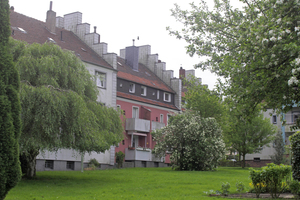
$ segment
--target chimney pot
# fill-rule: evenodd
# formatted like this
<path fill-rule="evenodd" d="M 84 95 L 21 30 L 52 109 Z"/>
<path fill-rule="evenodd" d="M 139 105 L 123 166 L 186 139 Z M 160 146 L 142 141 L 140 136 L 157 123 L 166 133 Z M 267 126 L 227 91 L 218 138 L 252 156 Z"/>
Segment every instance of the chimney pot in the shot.
<path fill-rule="evenodd" d="M 97 26 L 94 26 L 94 33 L 96 33 Z"/>
<path fill-rule="evenodd" d="M 50 9 L 52 12 L 52 1 L 50 1 Z"/>

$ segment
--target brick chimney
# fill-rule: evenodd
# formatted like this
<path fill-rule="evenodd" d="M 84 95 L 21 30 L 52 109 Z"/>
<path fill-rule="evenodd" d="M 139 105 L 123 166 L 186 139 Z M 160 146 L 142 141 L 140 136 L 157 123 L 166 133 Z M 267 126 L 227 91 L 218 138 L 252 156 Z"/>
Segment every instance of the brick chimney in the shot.
<path fill-rule="evenodd" d="M 52 11 L 52 1 L 50 1 L 50 8 L 47 12 L 46 19 L 46 27 L 51 33 L 55 33 L 56 29 L 56 12 Z"/>
<path fill-rule="evenodd" d="M 184 79 L 185 77 L 185 69 L 184 69 L 181 67 L 180 66 L 179 73 L 179 77 L 180 79 Z"/>
<path fill-rule="evenodd" d="M 126 64 L 128 64 L 133 70 L 138 71 L 139 55 L 139 47 L 133 46 L 129 46 L 131 47 L 126 47 L 125 52 L 125 56 Z"/>

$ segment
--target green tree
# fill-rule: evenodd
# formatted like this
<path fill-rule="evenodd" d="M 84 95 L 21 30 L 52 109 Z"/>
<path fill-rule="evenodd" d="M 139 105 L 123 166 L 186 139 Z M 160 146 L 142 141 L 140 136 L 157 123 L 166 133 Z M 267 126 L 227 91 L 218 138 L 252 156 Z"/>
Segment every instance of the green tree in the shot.
<path fill-rule="evenodd" d="M 207 58 L 195 66 L 204 70 L 208 69 L 225 79 L 220 85 L 220 89 L 224 95 L 230 95 L 239 102 L 244 102 L 247 106 L 245 112 L 250 112 L 254 111 L 257 105 L 264 101 L 269 108 L 273 108 L 284 112 L 289 111 L 296 102 L 299 106 L 300 98 L 299 88 L 300 64 L 300 5 L 298 1 L 284 0 L 240 0 L 243 4 L 243 8 L 233 8 L 228 0 L 214 0 L 214 7 L 210 9 L 204 0 L 200 0 L 199 5 L 191 4 L 191 10 L 183 10 L 177 5 L 172 11 L 172 15 L 183 24 L 184 28 L 180 31 L 173 30 L 168 28 L 170 34 L 175 36 L 180 39 L 184 39 L 187 43 L 187 51 L 191 56 L 196 55 Z"/>
<path fill-rule="evenodd" d="M 284 139 L 283 139 L 281 131 L 277 131 L 277 134 L 276 134 L 273 142 L 275 151 L 274 155 L 271 156 L 271 158 L 274 164 L 275 164 L 279 165 L 284 163 L 285 144 Z"/>
<path fill-rule="evenodd" d="M 219 160 L 224 156 L 225 145 L 222 138 L 222 132 L 218 124 L 214 118 L 202 118 L 199 112 L 191 111 L 186 111 L 186 112 L 171 117 L 167 126 L 159 130 L 157 130 L 153 133 L 154 141 L 156 141 L 156 145 L 154 150 L 156 155 L 161 157 L 164 156 L 166 151 L 171 152 L 171 159 L 173 163 L 173 166 L 181 170 L 212 170 L 216 168 Z"/>
<path fill-rule="evenodd" d="M 230 117 L 229 125 L 231 131 L 225 135 L 228 141 L 231 141 L 231 147 L 236 150 L 243 159 L 242 166 L 244 169 L 245 165 L 245 158 L 246 154 L 257 153 L 261 151 L 264 146 L 269 144 L 273 140 L 273 136 L 276 131 L 276 127 L 271 124 L 269 120 L 264 117 L 258 106 L 251 116 L 246 116 L 244 110 L 239 106 L 233 106 L 229 113 Z"/>
<path fill-rule="evenodd" d="M 292 166 L 292 176 L 294 180 L 300 181 L 300 133 L 298 130 L 298 132 L 294 134 L 289 138 L 291 142 L 292 160 L 291 164 Z"/>
<path fill-rule="evenodd" d="M 216 91 L 212 91 L 208 89 L 206 85 L 201 85 L 195 77 L 190 77 L 184 80 L 184 85 L 186 86 L 187 90 L 183 99 L 185 102 L 185 108 L 195 111 L 199 111 L 201 117 L 206 118 L 210 117 L 216 119 L 222 130 L 222 133 L 225 134 L 229 131 L 228 120 L 228 114 L 227 105 L 223 101 L 220 95 Z M 229 145 L 231 141 L 225 141 L 225 143 Z"/>
<path fill-rule="evenodd" d="M 0 140 L 0 199 L 4 199 L 9 190 L 15 186 L 21 178 L 21 174 L 19 158 L 19 149 L 18 140 L 20 135 L 21 127 L 20 112 L 21 110 L 19 97 L 20 81 L 18 72 L 9 53 L 8 43 L 10 34 L 9 17 L 9 5 L 7 0 L 0 0 L 0 131 L 1 135 Z"/>
<path fill-rule="evenodd" d="M 116 144 L 121 141 L 123 129 L 119 114 L 115 109 L 106 107 L 96 101 L 98 92 L 93 78 L 86 69 L 83 63 L 71 51 L 63 50 L 58 46 L 51 43 L 29 45 L 18 41 L 11 40 L 11 52 L 13 55 L 21 77 L 21 92 L 20 92 L 22 112 L 21 118 L 23 123 L 20 141 L 20 148 L 23 160 L 26 160 L 26 174 L 29 178 L 35 176 L 35 171 L 36 157 L 40 152 L 45 150 L 56 151 L 61 148 L 75 149 L 81 153 L 94 151 L 99 152 L 103 152 L 108 149 L 111 145 Z"/>

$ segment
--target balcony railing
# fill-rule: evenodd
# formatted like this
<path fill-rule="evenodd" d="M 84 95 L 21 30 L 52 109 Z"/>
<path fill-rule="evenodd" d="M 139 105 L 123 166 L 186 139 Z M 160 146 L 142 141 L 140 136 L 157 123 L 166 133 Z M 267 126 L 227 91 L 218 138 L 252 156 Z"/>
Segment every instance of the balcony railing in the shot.
<path fill-rule="evenodd" d="M 150 132 L 150 120 L 147 120 L 135 118 L 127 118 L 126 121 L 126 130 L 129 131 L 135 131 L 146 132 Z"/>
<path fill-rule="evenodd" d="M 126 148 L 125 151 L 125 160 L 133 160 L 148 161 L 152 161 L 152 156 L 151 149 L 138 149 L 140 148 L 130 149 Z"/>
<path fill-rule="evenodd" d="M 152 128 L 151 126 L 152 130 L 158 130 L 166 126 L 165 125 L 165 124 L 160 122 L 152 121 Z"/>

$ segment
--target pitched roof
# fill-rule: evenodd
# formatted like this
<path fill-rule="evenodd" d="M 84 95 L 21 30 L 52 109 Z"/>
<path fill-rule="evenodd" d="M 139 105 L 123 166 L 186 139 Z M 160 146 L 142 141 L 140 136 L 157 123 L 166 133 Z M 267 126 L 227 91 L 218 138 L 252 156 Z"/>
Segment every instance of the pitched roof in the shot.
<path fill-rule="evenodd" d="M 134 95 L 127 93 L 119 92 L 118 90 L 117 95 L 117 97 L 125 98 L 127 99 L 136 101 L 146 103 L 153 105 L 167 108 L 175 110 L 179 110 L 175 105 L 162 102 L 149 99 Z"/>
<path fill-rule="evenodd" d="M 15 39 L 25 41 L 30 44 L 34 43 L 38 43 L 42 44 L 48 42 L 52 39 L 58 45 L 63 49 L 66 49 L 74 52 L 76 56 L 77 56 L 83 61 L 104 67 L 113 69 L 114 68 L 110 65 L 79 38 L 73 32 L 63 29 L 56 27 L 56 31 L 55 34 L 51 33 L 46 28 L 46 23 L 24 15 L 13 11 L 10 11 L 10 22 L 12 30 L 15 33 L 11 36 Z"/>
<path fill-rule="evenodd" d="M 167 92 L 174 93 L 175 93 L 173 89 L 172 89 L 155 74 L 144 65 L 140 63 L 139 63 L 138 67 L 138 71 L 133 70 L 130 66 L 126 64 L 125 59 L 124 59 L 120 57 L 117 58 L 118 64 L 118 75 L 117 73 L 118 78 L 124 79 L 133 82 L 150 87 L 159 89 Z"/>

